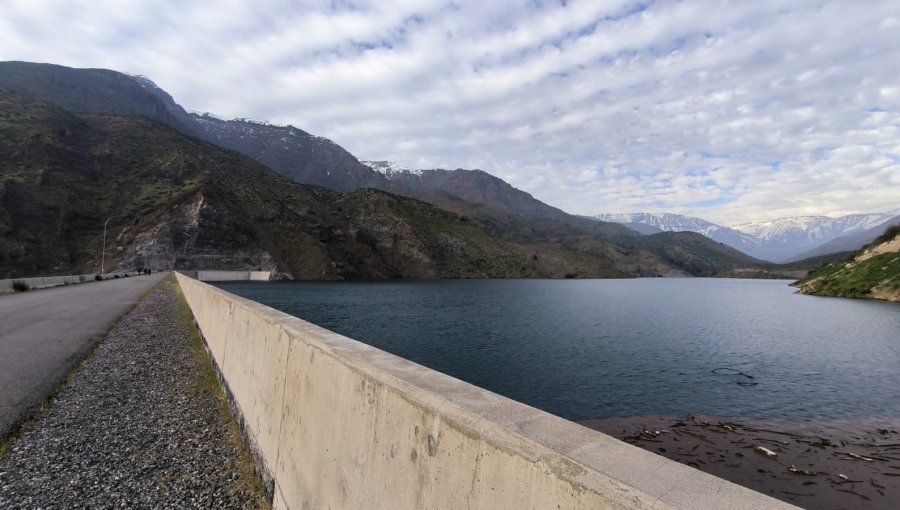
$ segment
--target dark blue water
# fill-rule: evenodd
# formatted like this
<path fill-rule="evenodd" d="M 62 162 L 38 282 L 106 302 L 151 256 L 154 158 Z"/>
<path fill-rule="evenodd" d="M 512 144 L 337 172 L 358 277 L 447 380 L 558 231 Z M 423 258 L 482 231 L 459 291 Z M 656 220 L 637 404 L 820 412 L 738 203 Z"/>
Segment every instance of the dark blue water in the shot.
<path fill-rule="evenodd" d="M 900 417 L 900 304 L 798 295 L 783 281 L 704 279 L 638 279 L 632 280 L 472 280 L 361 282 L 221 283 L 220 287 L 461 379 L 572 420 L 642 415 L 708 415 L 768 419 L 808 419 Z"/>

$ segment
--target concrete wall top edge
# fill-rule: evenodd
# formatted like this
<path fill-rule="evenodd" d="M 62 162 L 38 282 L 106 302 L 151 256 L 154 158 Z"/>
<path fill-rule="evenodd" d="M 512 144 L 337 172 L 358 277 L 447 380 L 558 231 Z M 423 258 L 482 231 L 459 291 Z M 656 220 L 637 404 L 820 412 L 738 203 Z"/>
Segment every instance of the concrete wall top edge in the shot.
<path fill-rule="evenodd" d="M 751 490 L 682 465 L 559 417 L 441 373 L 240 296 L 178 274 L 180 284 L 200 285 L 236 306 L 253 312 L 269 323 L 283 329 L 294 341 L 302 341 L 349 368 L 383 384 L 415 404 L 431 410 L 449 424 L 481 437 L 486 441 L 507 451 L 544 465 L 556 475 L 588 490 L 609 494 L 610 486 L 623 487 L 624 492 L 634 496 L 628 489 L 635 489 L 646 496 L 647 506 L 661 504 L 677 508 L 787 509 L 796 507 Z"/>
<path fill-rule="evenodd" d="M 213 270 L 199 270 L 197 271 L 192 271 L 187 275 L 202 281 L 269 281 L 271 278 L 271 271 L 235 271 Z"/>

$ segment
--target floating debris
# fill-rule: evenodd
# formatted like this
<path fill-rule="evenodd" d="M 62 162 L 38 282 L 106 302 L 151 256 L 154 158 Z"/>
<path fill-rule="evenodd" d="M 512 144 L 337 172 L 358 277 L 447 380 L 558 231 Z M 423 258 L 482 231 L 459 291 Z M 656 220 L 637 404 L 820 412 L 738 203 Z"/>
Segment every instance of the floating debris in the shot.
<path fill-rule="evenodd" d="M 875 427 L 869 420 L 797 423 L 759 420 L 745 422 L 711 419 L 703 414 L 687 418 L 665 417 L 639 417 L 629 420 L 611 420 L 611 424 L 634 444 L 687 465 L 746 486 L 802 507 L 826 510 L 843 510 L 847 508 L 865 508 L 875 510 L 900 510 L 900 434 L 887 439 L 879 422 Z M 751 380 L 732 371 L 720 370 L 721 374 L 732 383 Z"/>
<path fill-rule="evenodd" d="M 754 386 L 758 385 L 758 382 L 754 381 L 754 377 L 742 371 L 729 367 L 720 367 L 711 370 L 711 373 L 718 375 L 736 375 L 743 376 L 751 381 L 738 381 L 737 384 L 743 386 Z"/>
<path fill-rule="evenodd" d="M 788 470 L 789 472 L 800 475 L 815 476 L 819 474 L 817 471 L 802 470 L 798 468 L 792 464 Z"/>
<path fill-rule="evenodd" d="M 860 460 L 870 462 L 874 461 L 874 459 L 866 457 L 861 456 L 851 452 L 835 452 L 839 454 L 846 455 L 851 459 L 856 460 Z"/>
<path fill-rule="evenodd" d="M 777 455 L 777 453 L 769 449 L 762 446 L 757 446 L 753 448 L 753 450 L 761 454 L 771 458 L 775 458 Z"/>

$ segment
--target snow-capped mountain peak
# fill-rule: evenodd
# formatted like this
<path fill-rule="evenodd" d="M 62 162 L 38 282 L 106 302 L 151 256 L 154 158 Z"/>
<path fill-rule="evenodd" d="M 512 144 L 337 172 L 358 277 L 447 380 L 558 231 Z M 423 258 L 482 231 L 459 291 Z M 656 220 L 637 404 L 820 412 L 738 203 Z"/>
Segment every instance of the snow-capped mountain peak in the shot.
<path fill-rule="evenodd" d="M 724 227 L 703 219 L 670 213 L 617 213 L 613 214 L 600 214 L 593 217 L 603 221 L 627 224 L 641 224 L 650 225 L 664 231 L 682 231 L 697 232 L 709 236 L 710 233 Z"/>
<path fill-rule="evenodd" d="M 802 236 L 811 241 L 829 240 L 835 237 L 873 228 L 895 217 L 900 216 L 900 208 L 883 213 L 863 214 L 853 214 L 836 218 L 832 218 L 824 216 L 808 216 L 790 217 L 767 221 L 750 222 L 733 226 L 734 229 L 756 237 L 768 240 L 787 237 Z"/>
<path fill-rule="evenodd" d="M 385 175 L 389 179 L 395 174 L 406 173 L 404 174 L 421 175 L 423 171 L 419 169 L 411 169 L 394 162 L 386 161 L 360 161 L 360 163 L 369 167 L 376 171 Z"/>
<path fill-rule="evenodd" d="M 855 214 L 834 218 L 823 216 L 799 216 L 767 221 L 750 222 L 730 227 L 725 227 L 697 218 L 667 213 L 649 213 L 603 214 L 595 216 L 595 219 L 633 225 L 649 225 L 663 231 L 687 231 L 699 233 L 758 258 L 775 262 L 784 262 L 839 238 L 860 233 L 883 226 L 894 218 L 900 218 L 900 208 L 883 213 L 865 214 Z"/>

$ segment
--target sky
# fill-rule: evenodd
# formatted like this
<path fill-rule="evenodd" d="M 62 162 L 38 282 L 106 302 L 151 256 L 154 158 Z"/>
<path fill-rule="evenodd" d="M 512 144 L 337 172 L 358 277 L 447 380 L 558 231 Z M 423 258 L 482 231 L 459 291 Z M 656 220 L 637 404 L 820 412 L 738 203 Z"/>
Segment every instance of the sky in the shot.
<path fill-rule="evenodd" d="M 900 4 L 897 0 L 835 1 L 803 0 L 692 0 L 678 1 L 558 0 L 554 1 L 446 0 L 191 1 L 177 0 L 0 0 L 0 60 L 21 60 L 110 69 L 149 77 L 189 110 L 290 124 L 338 143 L 362 160 L 390 160 L 411 168 L 479 168 L 569 213 L 590 215 L 607 212 L 670 212 L 697 216 L 726 225 L 798 215 L 830 215 L 886 211 L 900 207 Z"/>

